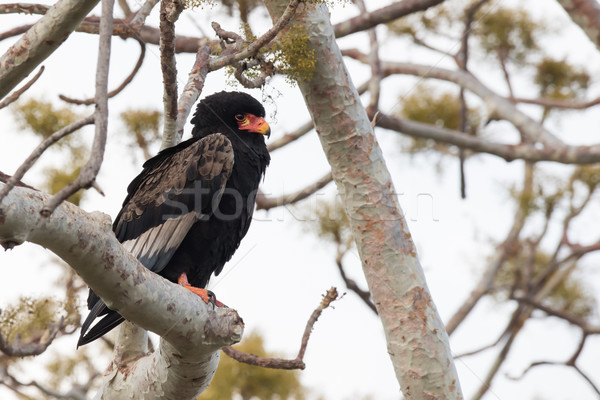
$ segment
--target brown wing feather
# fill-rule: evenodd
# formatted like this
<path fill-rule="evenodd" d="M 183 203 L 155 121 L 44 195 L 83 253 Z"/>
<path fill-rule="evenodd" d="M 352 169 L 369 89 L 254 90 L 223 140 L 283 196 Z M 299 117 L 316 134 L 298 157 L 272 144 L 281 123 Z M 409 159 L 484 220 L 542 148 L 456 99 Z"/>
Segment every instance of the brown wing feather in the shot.
<path fill-rule="evenodd" d="M 230 141 L 224 135 L 214 134 L 159 155 L 145 164 L 142 172 L 132 183 L 128 189 L 129 194 L 115 222 L 115 232 L 119 240 L 123 242 L 146 267 L 156 272 L 162 270 L 182 242 L 194 221 L 212 214 L 213 208 L 219 201 L 234 164 L 234 155 Z"/>

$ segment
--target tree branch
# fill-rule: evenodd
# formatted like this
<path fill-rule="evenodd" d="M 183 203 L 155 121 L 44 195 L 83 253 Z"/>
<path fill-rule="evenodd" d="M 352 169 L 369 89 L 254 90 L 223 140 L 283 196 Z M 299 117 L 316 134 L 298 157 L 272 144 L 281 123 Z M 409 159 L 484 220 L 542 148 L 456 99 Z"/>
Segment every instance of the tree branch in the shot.
<path fill-rule="evenodd" d="M 142 65 L 145 57 L 146 50 L 145 43 L 140 40 L 137 40 L 140 45 L 140 54 L 137 62 L 132 71 L 118 87 L 112 91 L 108 92 L 107 97 L 112 98 L 118 94 L 131 82 L 138 72 Z M 60 99 L 69 103 L 80 105 L 90 105 L 95 103 L 95 99 L 93 98 L 82 100 L 71 98 L 64 95 L 59 95 Z"/>
<path fill-rule="evenodd" d="M 45 67 L 41 66 L 39 70 L 34 77 L 19 89 L 17 90 L 0 102 L 0 109 L 4 108 L 10 104 L 15 101 L 27 90 L 35 83 L 44 71 Z"/>
<path fill-rule="evenodd" d="M 60 0 L 49 9 L 46 14 L 27 31 L 23 36 L 0 57 L 0 100 L 4 97 L 21 81 L 66 40 L 71 33 L 98 2 L 98 0 L 81 1 L 69 0 Z"/>
<path fill-rule="evenodd" d="M 260 191 L 256 197 L 256 207 L 260 210 L 269 210 L 269 209 L 295 203 L 304 199 L 321 189 L 333 180 L 331 172 L 327 172 L 325 175 L 312 184 L 293 193 L 273 198 L 267 197 Z"/>
<path fill-rule="evenodd" d="M 348 278 L 345 272 L 342 260 L 343 252 L 338 250 L 338 254 L 336 257 L 336 264 L 340 273 L 342 279 L 346 285 L 347 288 L 352 291 L 376 314 L 378 314 L 377 309 L 375 305 L 371 299 L 371 294 L 368 290 L 364 290 L 360 288 L 356 282 L 352 279 Z"/>
<path fill-rule="evenodd" d="M 376 122 L 377 126 L 415 137 L 429 139 L 478 152 L 486 153 L 498 156 L 508 161 L 519 159 L 532 162 L 547 161 L 553 161 L 565 164 L 592 164 L 600 161 L 600 145 L 585 145 L 577 146 L 565 144 L 547 144 L 542 148 L 532 143 L 506 144 L 491 141 L 457 131 L 396 117 L 380 113 L 377 117 Z"/>
<path fill-rule="evenodd" d="M 205 46 L 199 49 L 192 69 L 189 75 L 188 80 L 179 99 L 178 105 L 177 128 L 176 134 L 173 142 L 167 143 L 163 140 L 163 148 L 172 146 L 180 142 L 182 138 L 185 124 L 193 106 L 203 89 L 208 70 L 209 56 L 210 56 L 208 47 Z"/>
<path fill-rule="evenodd" d="M 238 361 L 246 364 L 268 368 L 289 370 L 294 369 L 305 369 L 305 364 L 303 360 L 307 345 L 314 325 L 320 316 L 323 310 L 327 308 L 334 301 L 338 298 L 337 288 L 333 287 L 328 290 L 320 304 L 313 312 L 306 325 L 297 357 L 293 360 L 276 358 L 266 358 L 260 357 L 240 351 L 230 346 L 221 348 L 225 354 Z"/>
<path fill-rule="evenodd" d="M 86 125 L 92 124 L 94 121 L 94 114 L 85 118 L 75 122 L 54 133 L 50 136 L 44 139 L 33 151 L 25 161 L 21 164 L 12 177 L 10 177 L 0 191 L 0 214 L 1 216 L 3 207 L 1 205 L 2 201 L 12 188 L 19 185 L 20 181 L 31 167 L 32 167 L 39 158 L 50 146 L 66 136 Z"/>
<path fill-rule="evenodd" d="M 358 16 L 334 25 L 334 34 L 337 39 L 350 34 L 363 31 L 381 24 L 387 23 L 410 14 L 420 11 L 423 11 L 429 8 L 438 5 L 445 0 L 402 0 L 368 13 L 362 13 Z"/>
<path fill-rule="evenodd" d="M 88 188 L 92 186 L 100 169 L 103 160 L 106 142 L 108 117 L 108 107 L 107 88 L 109 67 L 110 63 L 111 35 L 113 24 L 112 20 L 114 0 L 102 0 L 102 17 L 100 27 L 99 48 L 97 62 L 95 92 L 95 102 L 96 106 L 94 116 L 95 130 L 95 134 L 90 157 L 87 162 L 82 168 L 77 178 L 72 182 L 63 188 L 51 198 L 42 210 L 42 215 L 46 217 L 50 215 L 56 208 L 61 203 L 70 196 L 82 188 Z"/>
<path fill-rule="evenodd" d="M 427 78 L 437 79 L 452 82 L 466 89 L 480 97 L 485 103 L 488 108 L 488 113 L 497 115 L 501 118 L 510 122 L 524 135 L 529 139 L 544 145 L 563 145 L 560 140 L 536 121 L 516 108 L 512 102 L 505 98 L 496 94 L 470 73 L 466 71 L 452 70 L 425 65 L 397 62 L 382 62 L 382 67 L 385 75 L 406 74 Z M 368 64 L 368 57 L 357 50 L 344 50 L 343 54 Z"/>
<path fill-rule="evenodd" d="M 177 74 L 175 54 L 175 23 L 183 9 L 183 4 L 178 0 L 161 0 L 160 11 L 160 52 L 161 68 L 163 79 L 163 104 L 164 108 L 163 119 L 163 137 L 161 150 L 176 142 L 178 109 L 177 104 L 178 99 L 177 80 Z"/>
<path fill-rule="evenodd" d="M 102 392 L 105 399 L 120 398 L 126 393 L 134 399 L 147 399 L 164 398 L 191 399 L 198 395 L 209 383 L 216 368 L 219 348 L 239 341 L 243 328 L 243 323 L 234 309 L 218 308 L 214 310 L 195 295 L 179 286 L 168 281 L 148 270 L 118 242 L 111 229 L 110 219 L 105 214 L 95 213 L 89 214 L 69 203 L 63 203 L 46 219 L 40 219 L 39 212 L 49 197 L 42 193 L 22 188 L 14 188 L 5 200 L 9 206 L 0 220 L 0 244 L 30 242 L 46 247 L 66 261 L 103 300 L 107 306 L 142 328 L 153 331 L 162 337 L 159 348 L 154 352 L 124 364 L 113 363 L 106 374 Z"/>
<path fill-rule="evenodd" d="M 231 65 L 244 59 L 254 57 L 262 47 L 266 45 L 273 40 L 280 31 L 285 28 L 294 15 L 301 0 L 290 0 L 286 8 L 282 14 L 268 31 L 259 38 L 251 43 L 245 48 L 233 54 L 228 54 L 209 61 L 209 71 L 213 71 L 222 68 L 227 65 Z"/>

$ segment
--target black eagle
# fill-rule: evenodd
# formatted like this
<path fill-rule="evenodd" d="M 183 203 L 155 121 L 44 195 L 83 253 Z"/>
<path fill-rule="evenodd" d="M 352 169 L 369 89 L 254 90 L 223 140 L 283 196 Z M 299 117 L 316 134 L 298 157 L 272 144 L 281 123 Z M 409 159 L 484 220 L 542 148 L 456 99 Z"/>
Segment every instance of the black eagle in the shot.
<path fill-rule="evenodd" d="M 127 197 L 113 224 L 113 231 L 118 239 L 145 267 L 171 281 L 180 283 L 201 296 L 208 303 L 209 297 L 205 288 L 212 273 L 218 275 L 237 249 L 251 222 L 258 185 L 270 161 L 264 137 L 270 135 L 270 128 L 264 119 L 265 111 L 262 105 L 250 95 L 239 92 L 220 92 L 207 97 L 199 103 L 192 121 L 193 126 L 192 138 L 162 151 L 143 165 L 143 171 L 129 184 Z M 106 306 L 90 288 L 87 304 L 90 312 L 82 326 L 78 346 L 84 345 L 100 337 L 121 323 L 125 318 Z M 92 322 L 99 316 L 104 317 L 90 329 Z"/>

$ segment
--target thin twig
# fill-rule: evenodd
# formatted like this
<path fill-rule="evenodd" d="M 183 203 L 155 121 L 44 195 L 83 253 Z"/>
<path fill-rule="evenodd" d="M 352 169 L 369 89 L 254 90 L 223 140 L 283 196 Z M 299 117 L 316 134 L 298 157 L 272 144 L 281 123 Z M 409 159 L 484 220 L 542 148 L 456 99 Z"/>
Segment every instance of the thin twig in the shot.
<path fill-rule="evenodd" d="M 139 31 L 144 24 L 147 17 L 150 13 L 159 0 L 146 0 L 144 3 L 136 13 L 134 17 L 131 20 L 129 25 L 131 29 L 135 32 Z"/>
<path fill-rule="evenodd" d="M 356 282 L 348 277 L 345 272 L 342 259 L 344 253 L 338 250 L 338 253 L 336 257 L 336 263 L 338 267 L 341 276 L 347 288 L 357 294 L 362 301 L 376 314 L 378 314 L 378 312 L 375 305 L 371 299 L 371 294 L 368 290 L 364 290 L 360 288 Z"/>
<path fill-rule="evenodd" d="M 111 38 L 113 23 L 112 18 L 113 12 L 114 0 L 102 0 L 102 16 L 100 24 L 99 50 L 98 55 L 96 75 L 95 100 L 96 107 L 94 116 L 95 126 L 95 135 L 89 160 L 82 168 L 78 177 L 47 201 L 41 212 L 42 216 L 47 217 L 56 209 L 60 203 L 82 188 L 89 188 L 94 181 L 99 171 L 103 160 L 105 150 L 107 131 L 108 111 L 107 85 L 110 60 Z"/>
<path fill-rule="evenodd" d="M 320 316 L 323 310 L 327 308 L 334 301 L 338 298 L 337 288 L 331 287 L 324 296 L 319 306 L 313 312 L 307 322 L 297 357 L 293 360 L 276 358 L 264 358 L 242 352 L 230 346 L 222 348 L 223 352 L 237 361 L 251 365 L 277 369 L 304 369 L 305 365 L 303 359 L 312 330 L 314 325 Z"/>
<path fill-rule="evenodd" d="M 10 104 L 15 101 L 27 90 L 35 83 L 44 71 L 46 67 L 42 66 L 40 68 L 33 78 L 20 88 L 9 95 L 4 99 L 0 103 L 0 109 L 4 108 Z"/>
<path fill-rule="evenodd" d="M 297 8 L 301 0 L 291 0 L 282 15 L 273 26 L 266 33 L 242 50 L 233 54 L 228 54 L 217 58 L 210 61 L 209 67 L 209 71 L 214 71 L 242 60 L 246 58 L 254 57 L 262 47 L 266 45 L 284 28 L 285 28 L 294 15 Z"/>
<path fill-rule="evenodd" d="M 117 88 L 109 92 L 107 95 L 108 98 L 112 98 L 118 94 L 131 82 L 138 72 L 142 65 L 146 52 L 145 44 L 142 40 L 137 40 L 140 45 L 140 54 L 136 64 L 133 70 Z M 80 105 L 89 105 L 94 104 L 95 100 L 96 99 L 92 98 L 82 100 L 71 98 L 64 95 L 59 95 L 60 99 L 69 103 Z"/>
<path fill-rule="evenodd" d="M 382 77 L 381 64 L 378 52 L 379 46 L 375 27 L 372 28 L 368 29 L 368 33 L 370 42 L 369 58 L 369 62 L 371 69 L 371 77 L 369 80 L 369 89 L 370 97 L 369 104 L 367 107 L 367 113 L 372 116 L 378 112 L 378 108 L 380 93 L 380 85 Z M 362 15 L 368 14 L 368 11 L 363 0 L 354 0 L 354 2 L 358 7 Z"/>
<path fill-rule="evenodd" d="M 306 122 L 294 131 L 285 134 L 281 137 L 269 143 L 268 148 L 269 152 L 276 150 L 292 142 L 310 132 L 314 127 L 312 120 Z"/>
<path fill-rule="evenodd" d="M 329 172 L 315 182 L 296 192 L 289 194 L 276 197 L 275 198 L 267 197 L 260 191 L 256 197 L 256 207 L 260 210 L 268 210 L 277 207 L 294 203 L 304 199 L 324 187 L 333 180 L 331 172 Z"/>
<path fill-rule="evenodd" d="M 461 47 L 457 59 L 460 60 L 460 68 L 465 72 L 469 71 L 467 67 L 468 63 L 469 50 L 468 43 L 473 21 L 475 14 L 480 7 L 489 0 L 480 0 L 468 8 L 465 18 L 465 23 L 461 41 Z M 459 131 L 466 133 L 468 122 L 468 110 L 465 97 L 465 91 L 462 86 L 459 93 L 460 107 L 460 122 Z M 459 148 L 459 160 L 460 182 L 461 198 L 466 199 L 466 182 L 464 166 L 465 162 L 465 152 L 463 148 Z"/>
<path fill-rule="evenodd" d="M 573 316 L 566 312 L 559 310 L 554 309 L 543 304 L 528 297 L 511 297 L 511 299 L 534 307 L 542 311 L 547 314 L 564 320 L 568 322 L 581 328 L 585 334 L 600 334 L 600 326 L 590 326 L 588 322 L 583 319 Z"/>
<path fill-rule="evenodd" d="M 35 148 L 25 161 L 21 164 L 12 177 L 10 177 L 0 192 L 0 203 L 13 187 L 18 186 L 18 184 L 27 172 L 39 158 L 50 146 L 66 136 L 81 128 L 94 122 L 94 115 L 90 115 L 90 116 L 70 124 L 46 138 Z"/>

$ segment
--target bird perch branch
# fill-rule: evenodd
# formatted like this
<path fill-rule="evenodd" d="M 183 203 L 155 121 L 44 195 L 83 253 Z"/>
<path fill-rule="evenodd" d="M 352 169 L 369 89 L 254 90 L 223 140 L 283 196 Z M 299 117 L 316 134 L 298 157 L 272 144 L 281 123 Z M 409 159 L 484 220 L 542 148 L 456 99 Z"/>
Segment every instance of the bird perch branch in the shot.
<path fill-rule="evenodd" d="M 107 372 L 103 390 L 104 399 L 122 398 L 127 392 L 135 399 L 155 399 L 163 395 L 167 398 L 191 399 L 198 395 L 209 383 L 216 368 L 219 348 L 239 341 L 243 330 L 243 322 L 233 309 L 218 308 L 214 310 L 195 295 L 178 285 L 171 283 L 143 267 L 136 258 L 124 249 L 113 234 L 109 217 L 100 213 L 88 213 L 69 203 L 63 203 L 47 218 L 41 218 L 39 212 L 48 199 L 47 195 L 26 188 L 14 188 L 4 201 L 8 206 L 0 221 L 0 245 L 13 245 L 28 241 L 48 248 L 68 263 L 103 300 L 108 306 L 136 324 L 161 336 L 161 342 L 156 351 L 134 361 L 118 364 L 114 362 Z"/>

